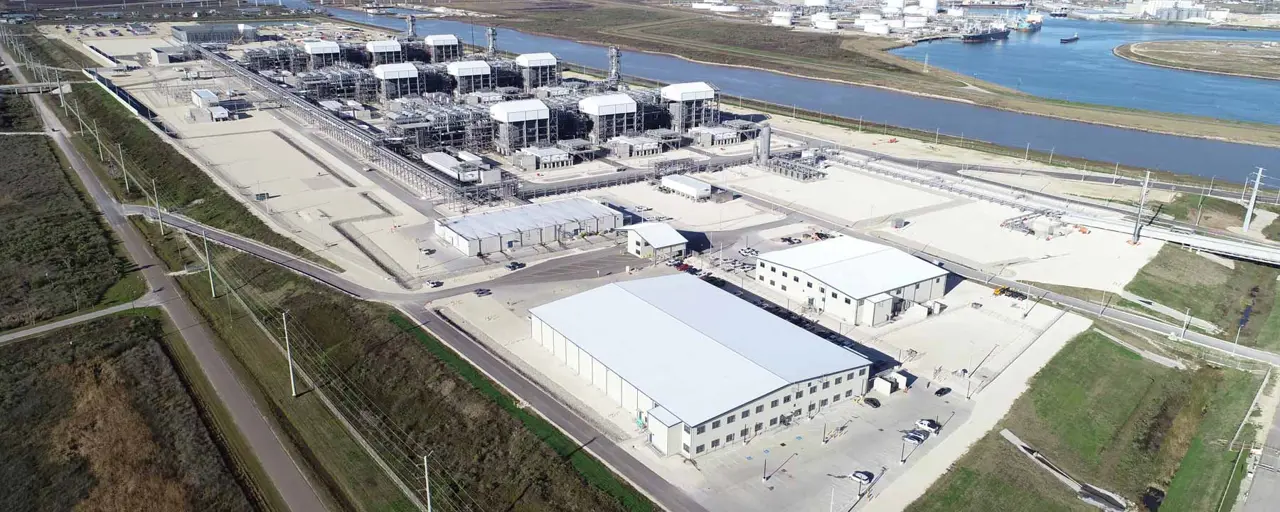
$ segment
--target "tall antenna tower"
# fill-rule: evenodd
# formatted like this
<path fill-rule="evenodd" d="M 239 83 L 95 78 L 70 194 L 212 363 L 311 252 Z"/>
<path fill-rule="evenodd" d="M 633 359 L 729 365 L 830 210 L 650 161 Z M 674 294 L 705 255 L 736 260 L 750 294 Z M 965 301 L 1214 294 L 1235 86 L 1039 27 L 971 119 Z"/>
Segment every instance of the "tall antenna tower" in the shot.
<path fill-rule="evenodd" d="M 487 43 L 486 57 L 491 59 L 496 56 L 497 32 L 498 34 L 496 27 L 486 27 Z"/>
<path fill-rule="evenodd" d="M 621 57 L 620 50 L 615 46 L 610 46 L 608 49 L 609 65 L 609 72 L 607 80 L 610 84 L 617 84 L 621 82 Z"/>

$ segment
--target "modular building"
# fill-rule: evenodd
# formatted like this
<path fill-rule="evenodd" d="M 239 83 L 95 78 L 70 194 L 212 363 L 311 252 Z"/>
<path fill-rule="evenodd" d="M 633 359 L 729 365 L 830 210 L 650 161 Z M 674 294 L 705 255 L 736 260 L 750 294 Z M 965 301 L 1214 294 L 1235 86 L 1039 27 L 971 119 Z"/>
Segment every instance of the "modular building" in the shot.
<path fill-rule="evenodd" d="M 671 119 L 671 129 L 684 133 L 694 127 L 715 125 L 719 123 L 719 114 L 716 89 L 705 82 L 686 83 L 672 84 L 661 88 L 660 93 Z"/>
<path fill-rule="evenodd" d="M 494 84 L 492 68 L 486 61 L 466 61 L 464 62 L 452 62 L 447 65 L 447 72 L 453 79 L 455 83 L 455 95 L 464 95 L 472 92 L 492 89 Z"/>
<path fill-rule="evenodd" d="M 241 24 L 196 24 L 194 25 L 176 25 L 171 27 L 171 35 L 178 41 L 185 44 L 216 43 L 232 43 L 253 42 L 257 40 L 257 29 L 251 25 Z"/>
<path fill-rule="evenodd" d="M 755 437 L 866 393 L 870 361 L 858 353 L 842 348 L 693 276 L 680 274 L 614 283 L 530 309 L 532 338 L 575 374 L 579 375 L 647 429 L 649 442 L 659 453 L 694 458 L 719 449 L 742 444 Z"/>
<path fill-rule="evenodd" d="M 674 174 L 662 177 L 660 185 L 679 195 L 695 200 L 704 200 L 710 198 L 712 194 L 712 185 L 685 175 Z"/>
<path fill-rule="evenodd" d="M 523 148 L 548 145 L 555 141 L 555 131 L 549 108 L 543 101 L 535 99 L 498 102 L 490 106 L 490 116 L 496 123 L 494 141 L 495 150 L 502 155 L 510 155 Z"/>
<path fill-rule="evenodd" d="M 626 227 L 628 234 L 627 251 L 636 256 L 657 261 L 681 257 L 685 255 L 688 240 L 676 230 L 668 224 L 655 222 L 647 222 Z"/>
<path fill-rule="evenodd" d="M 520 70 L 523 86 L 527 92 L 539 87 L 556 86 L 560 83 L 560 75 L 557 58 L 550 53 L 519 54 L 515 60 Z"/>
<path fill-rule="evenodd" d="M 217 94 L 207 89 L 196 89 L 191 91 L 191 96 L 193 104 L 198 107 L 205 108 L 215 107 L 220 105 L 220 99 Z"/>
<path fill-rule="evenodd" d="M 553 244 L 580 236 L 613 231 L 623 226 L 623 214 L 586 198 L 570 198 L 436 220 L 434 224 L 436 236 L 466 255 L 476 255 L 496 253 L 540 245 Z"/>
<path fill-rule="evenodd" d="M 616 93 L 587 97 L 579 101 L 579 111 L 589 117 L 591 121 L 589 138 L 592 142 L 600 144 L 617 136 L 639 132 L 643 128 L 636 101 L 630 96 L 620 93 Z"/>
<path fill-rule="evenodd" d="M 462 46 L 456 36 L 452 35 L 428 35 L 424 39 L 431 62 L 446 62 L 456 60 L 462 57 Z"/>
<path fill-rule="evenodd" d="M 420 77 L 419 70 L 414 64 L 406 62 L 379 64 L 373 68 L 373 74 L 379 81 L 379 92 L 382 100 L 386 101 L 406 96 L 415 96 L 425 92 L 424 82 Z"/>
<path fill-rule="evenodd" d="M 879 326 L 914 304 L 922 304 L 941 298 L 946 288 L 948 271 L 895 248 L 846 236 L 842 236 L 787 249 L 760 254 L 755 272 L 759 282 L 810 309 L 817 310 L 854 325 Z"/>
<path fill-rule="evenodd" d="M 568 152 L 562 149 L 554 147 L 527 147 L 520 150 L 514 157 L 516 165 L 527 170 L 537 170 L 566 167 L 573 165 L 573 156 Z"/>
<path fill-rule="evenodd" d="M 306 41 L 303 46 L 304 50 L 308 55 L 309 60 L 308 69 L 315 70 L 336 65 L 341 59 L 341 50 L 340 46 L 337 42 L 329 41 Z"/>
<path fill-rule="evenodd" d="M 369 55 L 371 65 L 398 63 L 404 61 L 404 52 L 399 42 L 392 39 L 382 40 L 370 41 L 366 43 L 366 50 Z"/>

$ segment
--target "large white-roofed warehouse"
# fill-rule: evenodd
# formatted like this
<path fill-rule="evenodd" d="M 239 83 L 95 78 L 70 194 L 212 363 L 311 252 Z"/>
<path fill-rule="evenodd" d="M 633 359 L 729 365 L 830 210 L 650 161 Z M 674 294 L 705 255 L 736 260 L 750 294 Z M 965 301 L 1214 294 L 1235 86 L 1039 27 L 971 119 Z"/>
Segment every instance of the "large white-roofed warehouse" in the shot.
<path fill-rule="evenodd" d="M 584 198 L 569 198 L 435 220 L 434 229 L 437 237 L 467 255 L 491 254 L 539 245 L 549 245 L 580 236 L 613 231 L 623 226 L 623 214 L 592 200 Z"/>
<path fill-rule="evenodd" d="M 745 441 L 757 435 L 866 393 L 870 361 L 861 355 L 831 343 L 691 275 L 679 274 L 611 284 L 530 309 L 532 338 L 574 372 L 647 427 L 650 443 L 662 454 L 694 457 Z"/>
<path fill-rule="evenodd" d="M 759 283 L 780 292 L 788 298 L 852 324 L 874 326 L 883 324 L 913 304 L 924 304 L 942 297 L 946 288 L 948 271 L 893 247 L 844 236 L 795 247 L 761 254 L 755 271 Z"/>

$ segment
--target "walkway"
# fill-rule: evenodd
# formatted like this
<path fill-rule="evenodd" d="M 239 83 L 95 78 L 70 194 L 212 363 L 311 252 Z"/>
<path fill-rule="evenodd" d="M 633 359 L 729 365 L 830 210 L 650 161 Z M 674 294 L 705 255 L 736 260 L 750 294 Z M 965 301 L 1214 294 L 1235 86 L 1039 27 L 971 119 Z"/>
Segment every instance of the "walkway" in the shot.
<path fill-rule="evenodd" d="M 17 340 L 41 334 L 72 325 L 112 315 L 135 308 L 159 305 L 159 300 L 156 294 L 149 294 L 130 303 L 122 304 L 78 315 L 53 322 L 11 332 L 0 334 L 0 347 Z"/>

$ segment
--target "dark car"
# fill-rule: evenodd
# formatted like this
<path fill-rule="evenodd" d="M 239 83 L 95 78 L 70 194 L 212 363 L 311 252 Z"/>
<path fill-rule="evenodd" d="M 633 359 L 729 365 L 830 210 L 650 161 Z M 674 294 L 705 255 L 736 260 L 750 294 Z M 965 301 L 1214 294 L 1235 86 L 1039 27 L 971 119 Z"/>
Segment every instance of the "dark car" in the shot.
<path fill-rule="evenodd" d="M 863 399 L 863 403 L 868 406 L 874 409 L 880 407 L 880 403 L 877 399 L 868 397 Z"/>
<path fill-rule="evenodd" d="M 484 288 L 479 288 L 474 290 L 475 295 L 480 296 L 486 296 L 491 294 L 491 290 Z"/>
<path fill-rule="evenodd" d="M 935 391 L 935 396 L 940 397 L 945 396 L 951 392 L 951 388 L 947 387 L 943 387 Z"/>

